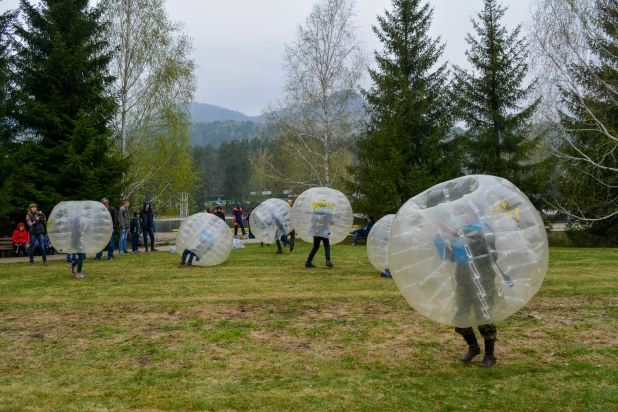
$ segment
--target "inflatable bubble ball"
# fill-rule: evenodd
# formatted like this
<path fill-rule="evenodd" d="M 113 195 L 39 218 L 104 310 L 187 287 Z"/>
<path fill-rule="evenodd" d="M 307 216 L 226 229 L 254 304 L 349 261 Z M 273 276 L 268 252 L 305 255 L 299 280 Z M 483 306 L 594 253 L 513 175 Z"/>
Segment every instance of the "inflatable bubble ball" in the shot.
<path fill-rule="evenodd" d="M 176 242 L 176 251 L 181 256 L 186 248 L 197 256 L 192 263 L 193 265 L 206 266 L 214 266 L 223 263 L 229 256 L 233 247 L 233 236 L 228 225 L 221 219 L 215 215 L 203 213 L 197 213 L 187 218 L 181 225 L 178 231 Z"/>
<path fill-rule="evenodd" d="M 474 175 L 460 178 L 437 185 L 411 199 L 400 208 L 392 225 L 389 243 L 389 267 L 398 287 L 410 305 L 423 315 L 437 322 L 462 328 L 501 321 L 518 311 L 537 293 L 546 275 L 548 264 L 548 245 L 544 222 L 527 197 L 508 180 L 492 176 Z"/>
<path fill-rule="evenodd" d="M 279 199 L 269 199 L 262 203 L 253 210 L 250 217 L 250 223 L 251 231 L 258 240 L 268 244 L 273 244 L 284 235 L 288 234 L 293 230 L 292 221 L 292 210 L 286 201 Z"/>
<path fill-rule="evenodd" d="M 353 215 L 352 208 L 350 203 L 344 194 L 334 189 L 328 188 L 321 187 L 310 189 L 302 193 L 296 200 L 292 209 L 292 220 L 297 236 L 307 242 L 313 243 L 313 236 L 329 238 L 332 245 L 344 241 L 352 227 L 353 221 Z"/>
<path fill-rule="evenodd" d="M 391 228 L 391 226 L 395 218 L 394 214 L 384 216 L 384 217 L 377 221 L 369 233 L 367 240 L 367 254 L 372 265 L 379 271 L 383 273 L 389 268 L 388 255 L 388 245 Z"/>
<path fill-rule="evenodd" d="M 55 249 L 61 253 L 97 253 L 101 251 L 109 244 L 113 229 L 113 223 L 110 213 L 102 203 L 94 201 L 63 201 L 55 206 L 48 218 L 47 225 L 47 233 Z"/>

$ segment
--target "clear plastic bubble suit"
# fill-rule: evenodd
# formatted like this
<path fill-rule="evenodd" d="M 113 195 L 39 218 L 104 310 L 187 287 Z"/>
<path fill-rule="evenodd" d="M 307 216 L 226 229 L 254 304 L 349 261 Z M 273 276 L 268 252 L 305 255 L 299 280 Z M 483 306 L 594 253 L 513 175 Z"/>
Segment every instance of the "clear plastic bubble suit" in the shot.
<path fill-rule="evenodd" d="M 284 235 L 288 234 L 293 230 L 292 221 L 292 210 L 286 201 L 279 199 L 269 199 L 262 203 L 253 210 L 250 216 L 250 224 L 252 232 L 257 239 L 268 244 L 273 244 Z"/>
<path fill-rule="evenodd" d="M 292 209 L 292 220 L 296 235 L 305 241 L 312 243 L 314 235 L 329 238 L 331 244 L 335 244 L 344 240 L 347 236 L 352 227 L 353 221 L 353 215 L 352 208 L 350 203 L 344 194 L 334 189 L 328 188 L 321 187 L 310 189 L 302 193 L 295 202 Z"/>
<path fill-rule="evenodd" d="M 389 268 L 388 255 L 388 245 L 391 228 L 391 226 L 395 218 L 394 213 L 383 217 L 375 223 L 371 230 L 367 239 L 367 254 L 372 265 L 380 272 L 384 272 Z"/>
<path fill-rule="evenodd" d="M 229 256 L 233 247 L 233 236 L 228 225 L 221 219 L 215 215 L 203 213 L 197 213 L 187 218 L 181 225 L 178 231 L 176 242 L 176 251 L 181 257 L 185 249 L 192 251 L 196 256 L 192 264 L 203 266 L 214 266 L 223 263 Z"/>
<path fill-rule="evenodd" d="M 400 208 L 392 225 L 389 246 L 389 267 L 397 285 L 409 304 L 426 317 L 441 323 L 462 328 L 486 324 L 503 320 L 524 306 L 538 291 L 545 277 L 548 265 L 548 245 L 544 224 L 539 214 L 526 196 L 507 180 L 491 176 L 474 175 L 461 178 L 437 185 L 411 199 Z"/>
<path fill-rule="evenodd" d="M 61 253 L 97 253 L 101 251 L 109 244 L 113 229 L 113 223 L 110 213 L 102 203 L 94 201 L 64 201 L 55 206 L 48 218 L 47 225 L 47 233 L 55 249 Z"/>

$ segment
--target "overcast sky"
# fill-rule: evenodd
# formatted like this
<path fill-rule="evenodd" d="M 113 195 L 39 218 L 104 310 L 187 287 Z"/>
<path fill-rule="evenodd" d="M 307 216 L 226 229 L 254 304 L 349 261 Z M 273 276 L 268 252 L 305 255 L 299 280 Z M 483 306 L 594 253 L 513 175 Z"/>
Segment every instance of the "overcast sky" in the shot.
<path fill-rule="evenodd" d="M 293 41 L 297 25 L 303 22 L 315 0 L 167 0 L 167 7 L 171 18 L 185 23 L 185 30 L 193 39 L 195 60 L 199 66 L 197 73 L 198 87 L 194 101 L 212 104 L 240 111 L 250 115 L 259 115 L 267 103 L 278 99 L 282 76 L 281 70 L 284 45 Z M 431 0 L 435 15 L 431 31 L 433 37 L 440 36 L 447 45 L 444 58 L 454 64 L 467 67 L 464 53 L 467 46 L 464 40 L 465 33 L 472 31 L 470 17 L 480 11 L 484 0 Z M 370 27 L 376 23 L 376 15 L 390 8 L 391 0 L 357 0 L 359 35 L 366 45 L 368 53 L 372 56 L 373 50 L 380 49 L 380 45 Z M 528 19 L 530 0 L 503 0 L 503 4 L 509 8 L 504 20 L 509 30 Z M 0 12 L 16 7 L 19 0 L 0 0 Z"/>

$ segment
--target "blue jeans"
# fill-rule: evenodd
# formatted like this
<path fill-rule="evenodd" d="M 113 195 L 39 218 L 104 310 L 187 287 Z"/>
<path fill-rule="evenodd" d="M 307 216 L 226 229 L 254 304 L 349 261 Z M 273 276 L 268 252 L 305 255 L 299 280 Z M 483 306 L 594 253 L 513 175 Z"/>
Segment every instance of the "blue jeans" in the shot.
<path fill-rule="evenodd" d="M 127 236 L 129 232 L 129 228 L 125 229 L 124 228 L 124 232 L 121 228 L 120 232 L 119 247 L 118 245 L 119 251 L 126 252 L 127 252 Z"/>
<path fill-rule="evenodd" d="M 368 233 L 366 229 L 362 228 L 354 231 L 354 243 L 357 243 L 359 238 L 362 237 L 367 237 L 368 235 Z"/>
<path fill-rule="evenodd" d="M 291 242 L 288 240 L 286 235 L 282 236 L 281 237 L 281 241 L 278 239 L 276 240 L 276 244 L 278 248 L 278 250 L 282 251 L 282 247 L 281 243 L 282 242 L 288 245 L 291 245 Z"/>
<path fill-rule="evenodd" d="M 183 252 L 182 257 L 182 263 L 184 264 L 186 261 L 187 257 L 189 257 L 188 265 L 192 265 L 193 258 L 196 256 L 194 253 L 187 249 L 186 248 Z"/>
<path fill-rule="evenodd" d="M 72 265 L 73 267 L 77 266 L 77 273 L 81 273 L 82 271 L 83 263 L 85 259 L 86 256 L 85 253 L 77 253 L 77 260 L 73 261 Z M 68 253 L 67 256 L 69 256 Z"/>
<path fill-rule="evenodd" d="M 115 233 L 113 232 L 111 236 L 111 237 L 108 248 L 108 259 L 111 258 L 113 258 L 114 247 L 114 243 Z M 103 251 L 100 252 L 95 255 L 95 259 L 100 260 L 102 256 Z"/>
<path fill-rule="evenodd" d="M 42 234 L 36 235 L 32 235 L 31 233 L 30 238 L 30 250 L 29 254 L 30 262 L 33 262 L 34 260 L 35 241 L 38 240 L 39 247 L 41 251 L 42 257 L 43 262 L 46 262 L 46 253 L 44 245 L 44 237 Z"/>
<path fill-rule="evenodd" d="M 72 254 L 68 253 L 66 255 L 66 259 L 67 263 L 71 263 L 72 260 L 76 260 L 77 258 L 77 254 L 75 253 Z"/>

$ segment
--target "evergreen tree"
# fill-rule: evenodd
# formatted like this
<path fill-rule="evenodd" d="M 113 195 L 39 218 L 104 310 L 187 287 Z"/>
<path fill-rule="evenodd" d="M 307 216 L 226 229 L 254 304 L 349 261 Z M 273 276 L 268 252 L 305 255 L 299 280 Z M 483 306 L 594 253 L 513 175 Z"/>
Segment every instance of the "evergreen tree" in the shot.
<path fill-rule="evenodd" d="M 15 134 L 15 122 L 13 116 L 13 100 L 11 96 L 13 87 L 13 57 L 11 45 L 11 27 L 15 20 L 16 13 L 11 10 L 0 15 L 0 182 L 2 182 L 2 190 L 0 190 L 0 221 L 4 221 L 12 210 L 11 202 L 12 194 L 14 188 L 8 180 L 13 168 L 13 157 L 16 149 Z"/>
<path fill-rule="evenodd" d="M 561 196 L 567 201 L 566 207 L 575 215 L 597 220 L 585 225 L 592 234 L 609 238 L 614 244 L 618 242 L 618 217 L 616 213 L 618 206 L 618 161 L 615 152 L 618 147 L 618 98 L 616 94 L 618 80 L 618 1 L 598 0 L 596 4 L 596 13 L 590 20 L 591 26 L 590 33 L 596 34 L 589 37 L 590 60 L 574 64 L 569 69 L 569 76 L 574 82 L 575 87 L 568 90 L 562 88 L 562 99 L 565 109 L 561 114 L 561 126 L 563 131 L 569 133 L 569 140 L 564 142 L 560 152 L 559 172 L 556 177 L 556 186 Z M 586 245 L 594 244 L 594 240 L 586 240 Z"/>
<path fill-rule="evenodd" d="M 401 205 L 411 197 L 442 181 L 456 177 L 460 171 L 455 142 L 449 135 L 452 127 L 447 92 L 448 73 L 446 64 L 434 68 L 445 50 L 439 39 L 431 39 L 428 35 L 434 9 L 418 0 L 392 0 L 393 10 L 378 18 L 378 26 L 372 27 L 385 49 L 381 52 L 375 52 L 377 70 L 369 70 L 374 87 L 363 92 L 369 114 L 363 135 L 358 142 L 357 163 L 351 170 L 356 181 L 349 183 L 349 188 L 354 194 L 354 207 L 356 211 L 377 216 L 396 212 Z"/>
<path fill-rule="evenodd" d="M 111 57 L 101 23 L 104 1 L 91 8 L 88 0 L 44 0 L 37 6 L 21 0 L 20 9 L 24 22 L 16 26 L 16 34 L 19 38 L 16 49 L 18 121 L 26 131 L 18 157 L 19 168 L 14 172 L 22 180 L 20 204 L 36 201 L 47 214 L 58 201 L 68 199 L 95 199 L 118 196 L 122 164 L 110 156 L 111 138 L 110 123 L 117 108 L 114 98 L 108 91 L 113 79 L 107 72 Z"/>
<path fill-rule="evenodd" d="M 466 170 L 472 174 L 488 174 L 503 177 L 508 179 L 525 191 L 532 190 L 534 165 L 530 161 L 530 154 L 538 144 L 540 137 L 531 138 L 530 120 L 539 104 L 539 99 L 526 107 L 520 105 L 531 95 L 535 82 L 526 87 L 521 87 L 528 72 L 528 46 L 525 39 L 520 36 L 521 25 L 516 27 L 511 33 L 499 23 L 507 10 L 498 4 L 497 0 L 485 0 L 483 12 L 478 13 L 478 20 L 471 19 L 477 37 L 467 34 L 466 40 L 470 47 L 466 55 L 474 71 L 470 73 L 458 67 L 454 67 L 453 101 L 457 102 L 458 118 L 464 121 L 468 129 L 464 136 L 467 143 L 467 155 Z"/>

